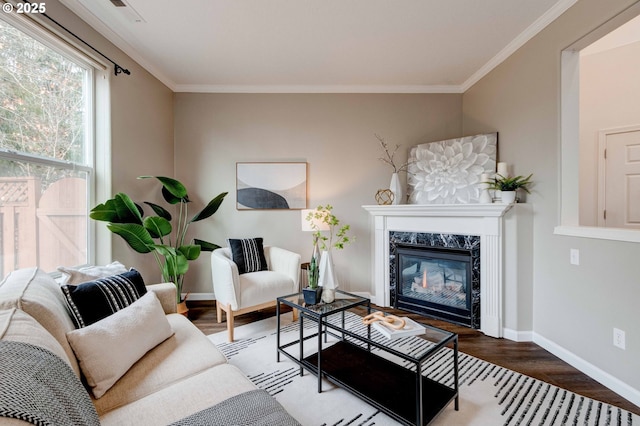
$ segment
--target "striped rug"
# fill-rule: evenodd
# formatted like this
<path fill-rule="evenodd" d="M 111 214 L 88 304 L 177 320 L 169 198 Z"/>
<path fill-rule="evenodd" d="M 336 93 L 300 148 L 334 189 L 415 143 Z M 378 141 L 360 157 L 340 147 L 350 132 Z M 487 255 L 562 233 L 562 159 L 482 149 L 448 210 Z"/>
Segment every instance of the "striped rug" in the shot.
<path fill-rule="evenodd" d="M 460 409 L 455 411 L 452 403 L 430 424 L 452 426 L 543 425 L 640 425 L 640 417 L 623 409 L 588 398 L 460 352 L 459 359 Z M 276 318 L 270 318 L 234 329 L 236 342 L 226 343 L 227 332 L 222 332 L 209 336 L 233 364 L 237 366 L 259 387 L 268 391 L 304 426 L 343 425 L 396 425 L 400 424 L 365 402 L 325 380 L 322 393 L 317 393 L 317 379 L 307 371 L 300 377 L 298 366 L 281 355 L 281 362 L 276 362 Z M 453 375 L 451 367 L 452 350 L 445 348 L 429 360 L 425 374 L 435 380 L 452 387 Z M 406 353 L 420 350 L 430 343 L 416 336 L 394 340 L 394 346 Z M 291 323 L 291 314 L 282 318 L 283 326 L 281 338 L 283 342 L 293 341 L 298 335 L 298 323 Z M 305 355 L 315 352 L 313 346 L 315 339 L 305 341 Z M 305 321 L 305 335 L 313 333 L 317 327 L 309 321 Z M 348 318 L 354 327 L 362 323 L 360 317 L 353 315 Z M 378 334 L 377 339 L 385 339 Z"/>

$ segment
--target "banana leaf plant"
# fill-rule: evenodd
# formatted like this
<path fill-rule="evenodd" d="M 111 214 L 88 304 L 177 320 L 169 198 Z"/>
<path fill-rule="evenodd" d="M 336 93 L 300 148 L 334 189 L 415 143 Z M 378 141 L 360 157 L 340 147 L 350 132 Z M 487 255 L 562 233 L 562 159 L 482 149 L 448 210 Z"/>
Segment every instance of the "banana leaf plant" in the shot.
<path fill-rule="evenodd" d="M 159 176 L 141 176 L 137 179 L 156 178 L 162 185 L 161 193 L 165 201 L 173 206 L 177 217 L 173 217 L 167 209 L 151 202 L 144 202 L 156 215 L 145 216 L 143 208 L 124 193 L 118 193 L 114 197 L 93 208 L 90 213 L 90 217 L 95 220 L 109 222 L 107 228 L 124 239 L 129 246 L 138 253 L 152 253 L 158 263 L 164 282 L 173 282 L 177 288 L 177 303 L 182 302 L 181 298 L 184 276 L 189 267 L 189 262 L 197 259 L 202 251 L 213 251 L 221 246 L 197 238 L 185 244 L 188 228 L 191 223 L 207 219 L 215 213 L 228 193 L 224 192 L 215 197 L 199 212 L 189 218 L 188 209 L 189 197 L 185 186 L 176 179 Z"/>

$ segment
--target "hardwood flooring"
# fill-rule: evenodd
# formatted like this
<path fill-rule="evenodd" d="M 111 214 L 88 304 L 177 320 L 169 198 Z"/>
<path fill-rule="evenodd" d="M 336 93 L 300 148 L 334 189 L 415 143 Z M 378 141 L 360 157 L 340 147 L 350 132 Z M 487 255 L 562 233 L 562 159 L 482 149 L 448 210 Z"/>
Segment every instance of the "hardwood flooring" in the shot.
<path fill-rule="evenodd" d="M 488 337 L 476 330 L 442 321 L 430 319 L 417 315 L 391 309 L 382 309 L 389 312 L 409 317 L 415 320 L 457 333 L 459 337 L 459 349 L 468 354 L 487 361 L 553 384 L 557 386 L 600 401 L 621 407 L 640 416 L 640 408 L 579 371 L 532 342 L 515 342 L 508 340 Z M 216 323 L 215 302 L 189 302 L 189 318 L 204 334 L 211 334 L 226 330 L 226 323 Z M 274 308 L 238 316 L 234 319 L 236 327 L 276 315 Z"/>

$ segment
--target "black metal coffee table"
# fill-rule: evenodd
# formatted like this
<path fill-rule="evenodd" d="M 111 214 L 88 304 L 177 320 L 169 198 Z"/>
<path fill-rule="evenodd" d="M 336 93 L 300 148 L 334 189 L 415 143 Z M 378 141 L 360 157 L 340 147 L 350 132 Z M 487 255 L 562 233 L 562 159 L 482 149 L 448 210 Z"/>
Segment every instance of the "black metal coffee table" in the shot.
<path fill-rule="evenodd" d="M 453 400 L 458 411 L 458 338 L 457 334 L 424 324 L 425 334 L 410 339 L 424 339 L 432 343 L 421 345 L 407 353 L 394 347 L 395 340 L 386 339 L 358 318 L 354 321 L 354 312 L 347 312 L 357 307 L 363 307 L 367 314 L 372 312 L 370 300 L 337 289 L 335 302 L 329 304 L 305 305 L 302 292 L 277 298 L 277 361 L 282 353 L 300 366 L 300 375 L 306 369 L 318 377 L 318 392 L 322 392 L 322 376 L 374 406 L 401 423 L 409 425 L 427 425 Z M 429 360 L 449 345 L 453 347 L 450 361 L 454 383 L 447 385 L 425 375 L 426 366 Z M 299 334 L 293 341 L 282 344 L 280 314 L 281 304 L 299 310 Z M 318 350 L 310 355 L 304 356 L 304 342 L 313 338 L 317 339 Z M 304 336 L 304 319 L 310 320 L 317 324 L 317 331 Z M 328 342 L 328 336 L 336 337 L 336 341 Z M 290 348 L 299 346 L 296 355 Z"/>

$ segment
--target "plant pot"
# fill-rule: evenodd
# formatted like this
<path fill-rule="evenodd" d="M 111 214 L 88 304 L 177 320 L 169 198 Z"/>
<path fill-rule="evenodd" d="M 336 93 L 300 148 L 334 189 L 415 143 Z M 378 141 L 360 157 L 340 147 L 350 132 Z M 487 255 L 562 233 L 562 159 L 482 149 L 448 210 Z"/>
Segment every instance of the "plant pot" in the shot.
<path fill-rule="evenodd" d="M 506 204 L 510 204 L 515 202 L 516 196 L 516 191 L 502 191 L 501 194 L 501 203 Z"/>
<path fill-rule="evenodd" d="M 318 287 L 314 289 L 307 287 L 303 289 L 303 293 L 305 304 L 309 305 L 313 305 L 318 304 L 321 300 L 322 291 L 322 287 Z"/>
<path fill-rule="evenodd" d="M 178 313 L 185 316 L 186 317 L 188 317 L 188 312 L 189 310 L 186 304 L 186 300 L 183 300 L 183 301 L 177 304 L 177 313 Z"/>

